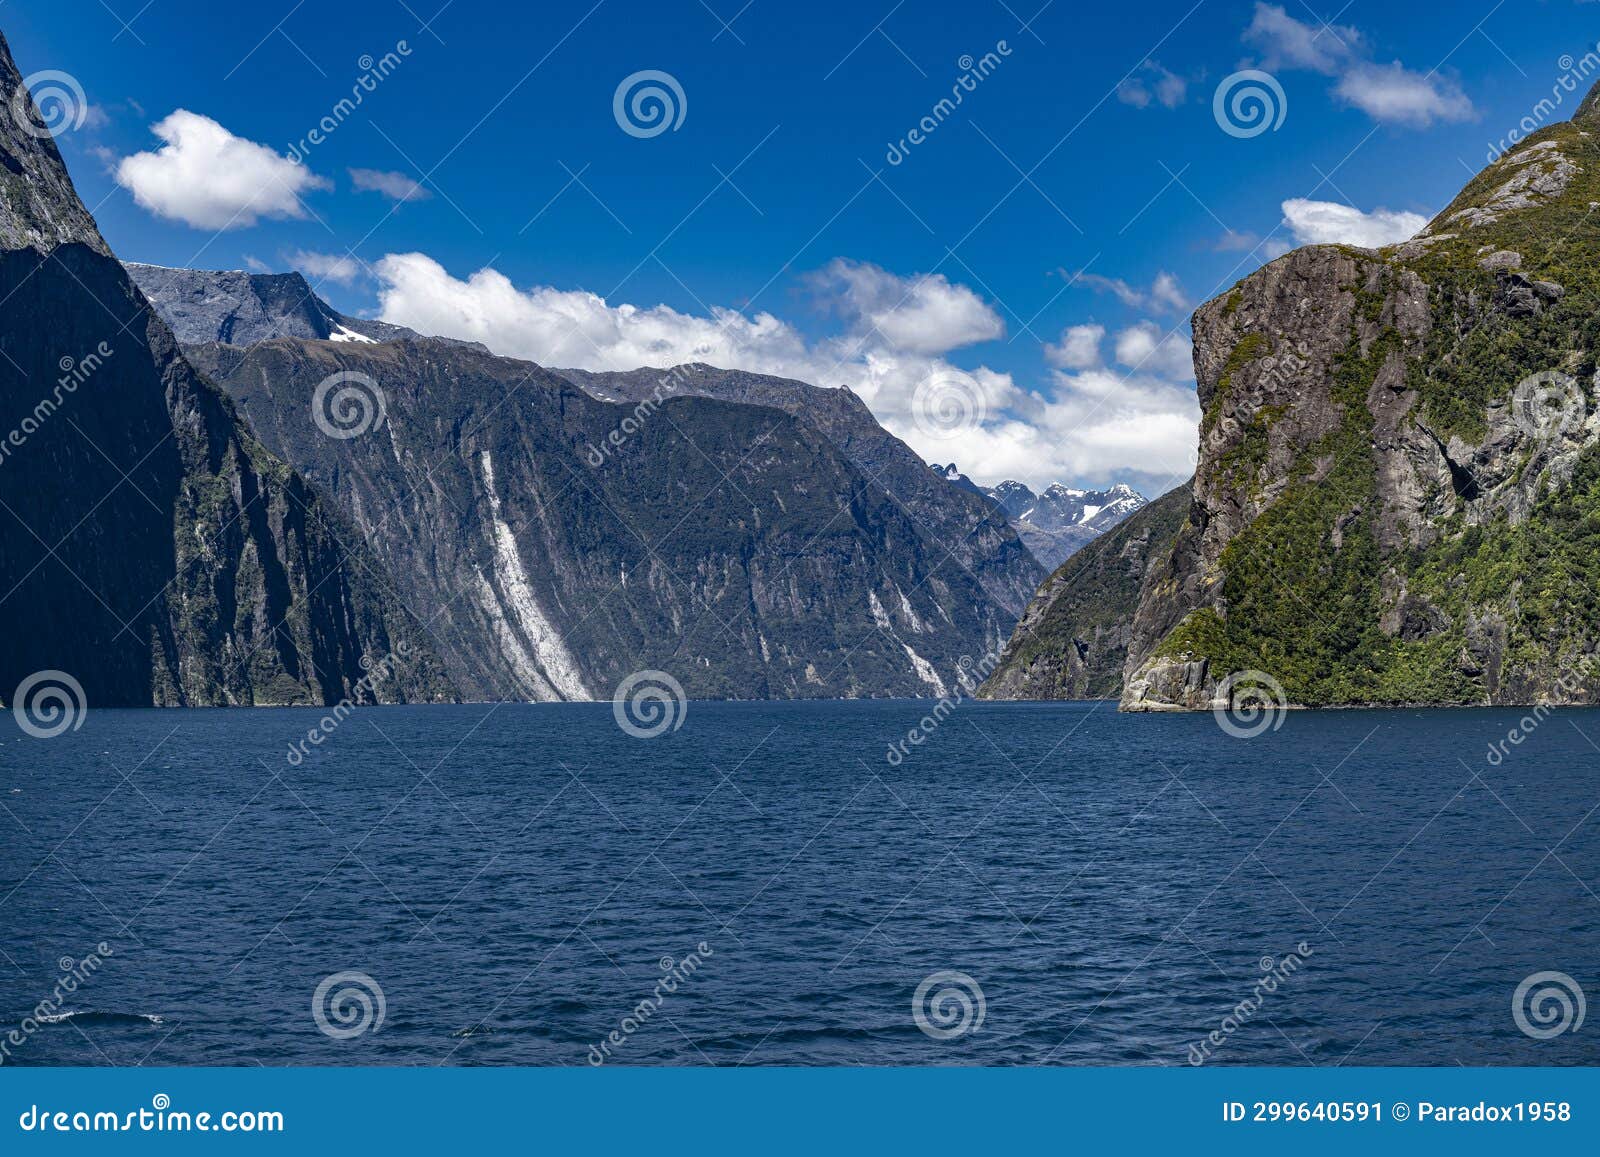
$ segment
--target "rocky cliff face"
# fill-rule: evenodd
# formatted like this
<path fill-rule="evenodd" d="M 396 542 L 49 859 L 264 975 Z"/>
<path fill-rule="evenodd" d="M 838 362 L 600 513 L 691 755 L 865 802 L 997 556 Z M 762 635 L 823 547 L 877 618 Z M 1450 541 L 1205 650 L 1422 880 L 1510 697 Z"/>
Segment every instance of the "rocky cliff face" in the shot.
<path fill-rule="evenodd" d="M 1187 516 L 1192 499 L 1192 484 L 1186 483 L 1139 510 L 1072 556 L 1043 584 L 1007 644 L 998 664 L 978 695 L 985 699 L 1103 699 L 1119 697 L 1135 614 L 1144 580 L 1154 567 L 1165 564 L 1176 535 Z"/>
<path fill-rule="evenodd" d="M 280 338 L 248 346 L 189 347 L 189 356 L 228 391 L 264 442 L 331 493 L 437 635 L 457 683 L 473 696 L 545 699 L 610 698 L 621 680 L 642 668 L 666 671 L 695 697 L 764 698 L 943 694 L 986 649 L 998 647 L 1013 621 L 945 544 L 930 542 L 902 507 L 818 426 L 778 407 L 669 393 L 658 403 L 606 402 L 539 366 L 433 338 L 361 344 Z M 317 421 L 337 418 L 340 389 L 350 389 L 349 437 L 328 438 Z"/>
<path fill-rule="evenodd" d="M 1600 622 L 1600 409 L 1595 377 L 1600 310 L 1600 108 L 1592 94 L 1575 121 L 1542 130 L 1476 178 L 1417 240 L 1380 251 L 1317 246 L 1282 257 L 1195 313 L 1194 332 L 1202 421 L 1194 503 L 1167 562 L 1148 577 L 1134 621 L 1122 705 L 1133 710 L 1210 707 L 1234 672 L 1263 672 L 1299 705 L 1594 702 Z"/>
<path fill-rule="evenodd" d="M 340 341 L 367 342 L 419 336 L 407 329 L 382 322 L 348 317 L 326 305 L 300 273 L 260 274 L 241 271 L 199 271 L 128 262 L 126 266 L 129 275 L 158 310 L 180 343 L 227 342 L 242 345 L 281 336 Z"/>
<path fill-rule="evenodd" d="M 692 363 L 663 370 L 645 369 L 616 373 L 564 370 L 556 371 L 598 399 L 637 402 L 660 395 L 710 397 L 726 401 L 774 407 L 795 415 L 816 427 L 871 481 L 887 493 L 908 515 L 928 548 L 948 555 L 974 577 L 1001 611 L 1015 619 L 1049 570 L 1040 564 L 1002 514 L 997 514 L 978 489 L 965 487 L 926 467 L 911 448 L 883 428 L 860 398 L 847 388 L 825 388 L 798 381 Z"/>
<path fill-rule="evenodd" d="M 238 422 L 227 400 L 188 366 L 170 332 L 116 262 L 77 197 L 51 138 L 10 111 L 30 108 L 7 46 L 0 40 L 0 408 L 0 528 L 0 596 L 14 623 L 0 641 L 0 695 L 40 670 L 65 671 L 80 682 L 90 705 L 176 705 L 401 701 L 447 697 L 454 693 L 423 634 L 405 613 L 368 555 L 341 545 L 357 538 L 303 479 L 267 453 Z M 394 654 L 403 657 L 384 678 L 367 678 L 369 666 Z"/>

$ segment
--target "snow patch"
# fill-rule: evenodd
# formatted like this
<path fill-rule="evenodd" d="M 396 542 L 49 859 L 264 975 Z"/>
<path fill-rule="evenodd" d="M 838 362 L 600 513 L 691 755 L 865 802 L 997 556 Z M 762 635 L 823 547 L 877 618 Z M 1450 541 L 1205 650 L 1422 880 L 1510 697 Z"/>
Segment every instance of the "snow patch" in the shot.
<path fill-rule="evenodd" d="M 364 344 L 378 344 L 375 339 L 363 334 L 358 333 L 340 324 L 336 324 L 328 339 L 328 341 Z"/>

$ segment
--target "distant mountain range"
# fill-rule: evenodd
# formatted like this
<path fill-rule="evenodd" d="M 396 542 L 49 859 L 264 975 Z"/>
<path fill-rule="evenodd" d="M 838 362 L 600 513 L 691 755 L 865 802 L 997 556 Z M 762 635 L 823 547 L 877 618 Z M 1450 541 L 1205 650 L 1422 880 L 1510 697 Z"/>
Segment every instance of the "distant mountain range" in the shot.
<path fill-rule="evenodd" d="M 1081 490 L 1054 483 L 1039 494 L 1021 482 L 1008 480 L 991 487 L 980 486 L 967 477 L 953 464 L 945 465 L 932 464 L 931 470 L 951 483 L 989 498 L 999 506 L 1036 559 L 1050 570 L 1146 505 L 1148 500 L 1126 484 L 1116 484 L 1104 490 Z"/>

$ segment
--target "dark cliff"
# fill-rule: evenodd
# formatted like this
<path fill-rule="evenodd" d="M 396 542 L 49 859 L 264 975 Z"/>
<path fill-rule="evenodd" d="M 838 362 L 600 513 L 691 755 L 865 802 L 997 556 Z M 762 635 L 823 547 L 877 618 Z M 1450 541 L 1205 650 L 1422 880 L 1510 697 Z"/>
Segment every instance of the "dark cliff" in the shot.
<path fill-rule="evenodd" d="M 0 121 L 0 424 L 9 429 L 0 440 L 0 595 L 14 618 L 0 645 L 0 695 L 39 670 L 64 670 L 80 682 L 91 705 L 185 705 L 417 700 L 451 696 L 450 682 L 369 555 L 343 546 L 356 537 L 306 482 L 263 449 L 237 420 L 229 401 L 187 364 L 170 332 L 114 258 L 78 199 L 51 138 L 7 114 Z M 20 76 L 0 39 L 0 110 L 19 100 Z M 370 664 L 403 650 L 407 656 L 386 679 L 365 679 Z"/>

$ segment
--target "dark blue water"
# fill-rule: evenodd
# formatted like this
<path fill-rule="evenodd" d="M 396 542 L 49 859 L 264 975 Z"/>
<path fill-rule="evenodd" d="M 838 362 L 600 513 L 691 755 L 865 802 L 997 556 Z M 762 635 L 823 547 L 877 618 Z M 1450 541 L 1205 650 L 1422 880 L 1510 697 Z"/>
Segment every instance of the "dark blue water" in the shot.
<path fill-rule="evenodd" d="M 614 1029 L 609 1064 L 1189 1064 L 1191 1046 L 1220 1031 L 1209 1064 L 1600 1064 L 1600 1021 L 1539 1042 L 1517 1028 L 1511 996 L 1525 976 L 1556 969 L 1600 995 L 1600 711 L 1555 713 L 1496 767 L 1484 757 L 1520 714 L 1506 711 L 1293 713 L 1279 730 L 1248 741 L 1227 736 L 1210 716 L 1121 717 L 1108 705 L 963 705 L 896 768 L 884 752 L 928 707 L 927 703 L 691 704 L 682 730 L 647 742 L 622 733 L 608 705 L 361 709 L 298 767 L 284 757 L 319 711 L 91 712 L 80 732 L 38 741 L 0 720 L 0 1033 L 18 1024 L 100 942 L 111 949 L 48 1024 L 30 1024 L 6 1064 L 583 1064 Z M 382 1027 L 339 1040 L 318 1028 L 312 997 L 327 976 L 356 970 L 383 990 Z M 912 1015 L 919 982 L 947 970 L 970 976 L 968 1032 L 937 1040 Z M 1227 1032 L 1223 1021 L 1290 952 L 1298 966 Z M 626 1019 L 694 952 L 694 969 L 637 1024 Z"/>

